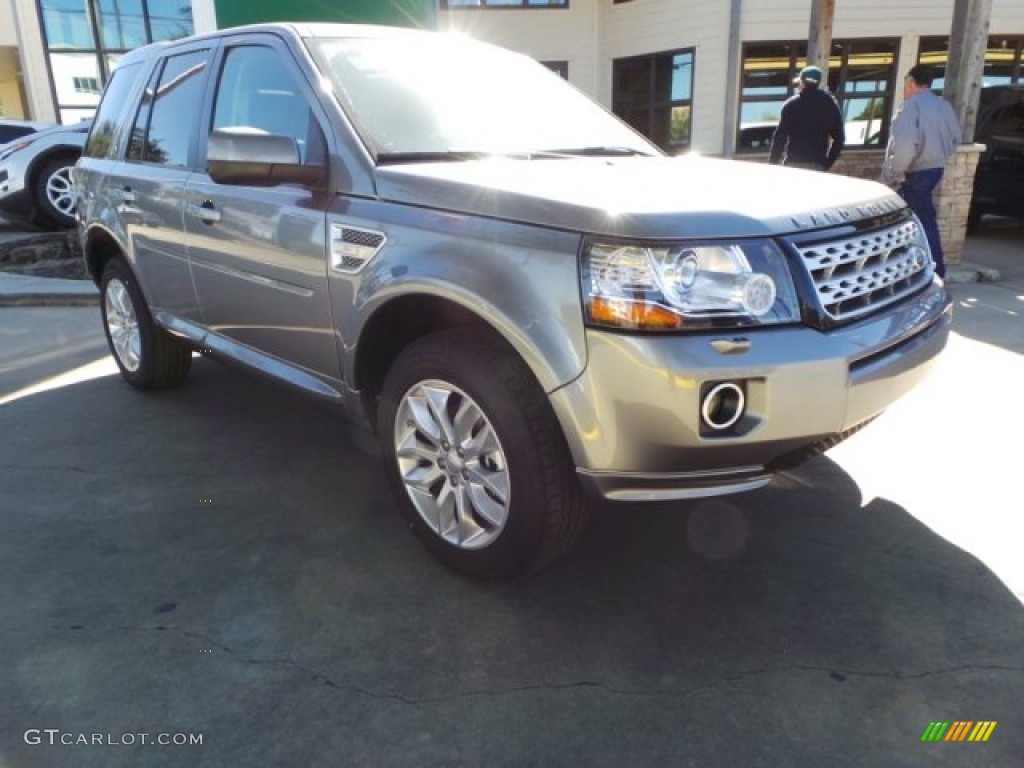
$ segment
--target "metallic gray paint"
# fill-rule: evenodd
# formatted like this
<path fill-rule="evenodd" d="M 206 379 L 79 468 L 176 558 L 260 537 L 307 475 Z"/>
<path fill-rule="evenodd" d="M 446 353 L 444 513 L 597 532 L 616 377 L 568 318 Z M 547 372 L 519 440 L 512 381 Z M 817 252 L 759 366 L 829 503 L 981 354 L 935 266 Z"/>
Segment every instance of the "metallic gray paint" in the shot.
<path fill-rule="evenodd" d="M 945 343 L 950 329 L 950 302 L 945 290 L 936 282 L 925 292 L 898 307 L 857 324 L 825 333 L 805 327 L 751 330 L 736 334 L 634 335 L 588 330 L 589 361 L 584 376 L 550 395 L 578 467 L 626 477 L 631 473 L 675 474 L 682 468 L 695 471 L 743 470 L 751 465 L 762 468 L 797 446 L 849 429 L 872 417 L 920 381 Z M 746 381 L 748 408 L 738 435 L 702 436 L 700 430 L 700 393 L 703 382 Z M 749 341 L 749 351 L 739 354 L 723 354 L 715 350 L 715 341 L 735 335 Z"/>
<path fill-rule="evenodd" d="M 275 25 L 236 29 L 131 53 L 123 61 L 145 60 L 204 41 L 217 50 L 226 43 L 273 40 L 291 50 L 329 136 L 330 189 L 322 193 L 292 187 L 248 188 L 216 186 L 199 167 L 188 178 L 87 157 L 76 171 L 84 193 L 81 214 L 83 244 L 96 232 L 110 234 L 139 276 L 158 323 L 195 344 L 342 406 L 357 420 L 366 416 L 356 379 L 356 361 L 371 320 L 396 300 L 419 296 L 445 300 L 472 314 L 507 340 L 536 375 L 563 429 L 582 483 L 598 494 L 625 500 L 704 496 L 750 489 L 767 483 L 772 460 L 867 420 L 921 379 L 949 335 L 949 298 L 939 284 L 848 326 L 825 332 L 802 325 L 705 333 L 629 334 L 586 329 L 581 304 L 578 258 L 584 237 L 664 240 L 777 236 L 826 229 L 844 232 L 850 224 L 904 208 L 900 199 L 881 185 L 823 174 L 698 158 L 511 158 L 373 168 L 372 157 L 314 67 L 301 39 L 304 35 L 389 34 L 378 29 Z M 742 380 L 748 409 L 735 428 L 713 437 L 700 433 L 701 386 L 723 380 Z M 382 233 L 387 241 L 359 271 L 329 270 L 330 228 L 338 224 Z M 220 212 L 220 220 L 199 218 L 199 206 Z M 116 199 L 127 183 L 136 200 Z"/>
<path fill-rule="evenodd" d="M 354 382 L 355 353 L 367 321 L 391 300 L 417 294 L 446 299 L 474 313 L 504 337 L 531 367 L 545 391 L 551 391 L 578 376 L 585 366 L 586 352 L 576 256 L 581 238 L 576 233 L 552 231 L 425 208 L 338 197 L 330 209 L 329 222 L 387 232 L 389 241 L 358 275 L 330 273 L 331 301 L 345 359 L 343 379 Z"/>
<path fill-rule="evenodd" d="M 558 158 L 504 158 L 382 167 L 378 169 L 378 189 L 381 199 L 441 209 L 619 238 L 670 240 L 682 238 L 729 238 L 770 236 L 806 229 L 813 219 L 816 228 L 906 207 L 897 194 L 877 183 L 833 175 L 762 164 L 688 156 L 684 157 Z"/>

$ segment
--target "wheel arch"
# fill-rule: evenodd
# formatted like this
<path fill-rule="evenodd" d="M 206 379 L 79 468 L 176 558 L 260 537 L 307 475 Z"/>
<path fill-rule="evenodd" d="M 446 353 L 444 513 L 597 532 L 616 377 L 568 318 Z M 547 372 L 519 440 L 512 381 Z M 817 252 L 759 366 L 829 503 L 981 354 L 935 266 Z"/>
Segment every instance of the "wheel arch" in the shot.
<path fill-rule="evenodd" d="M 121 257 L 127 262 L 125 251 L 111 233 L 103 227 L 94 225 L 86 233 L 83 244 L 83 255 L 88 273 L 95 284 L 99 286 L 102 279 L 103 272 L 106 265 L 112 258 Z"/>
<path fill-rule="evenodd" d="M 553 380 L 556 373 L 540 364 L 544 358 L 530 343 L 526 336 L 503 333 L 499 327 L 478 311 L 452 299 L 427 293 L 414 293 L 391 298 L 375 309 L 365 322 L 359 335 L 353 362 L 353 387 L 361 393 L 363 411 L 370 425 L 376 426 L 378 397 L 391 366 L 404 349 L 417 340 L 439 332 L 461 327 L 475 327 L 482 333 L 503 341 L 533 374 L 542 392 L 547 392 L 543 382 Z"/>
<path fill-rule="evenodd" d="M 53 160 L 62 156 L 74 157 L 75 163 L 81 155 L 84 148 L 68 144 L 60 144 L 49 148 L 32 159 L 27 169 L 25 177 L 27 183 L 26 187 L 34 190 L 37 180 L 37 175 L 43 167 Z"/>

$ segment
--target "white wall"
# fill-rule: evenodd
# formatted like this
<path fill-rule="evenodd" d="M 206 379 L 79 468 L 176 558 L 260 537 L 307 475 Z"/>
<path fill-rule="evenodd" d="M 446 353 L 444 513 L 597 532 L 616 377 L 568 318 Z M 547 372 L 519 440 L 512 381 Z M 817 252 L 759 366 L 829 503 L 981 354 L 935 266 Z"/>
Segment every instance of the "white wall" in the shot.
<path fill-rule="evenodd" d="M 192 0 L 192 10 L 195 33 L 199 34 L 214 31 L 217 29 L 216 13 L 214 0 Z"/>
<path fill-rule="evenodd" d="M 598 98 L 604 105 L 612 104 L 612 61 L 619 58 L 685 48 L 695 48 L 693 95 L 693 116 L 691 149 L 701 152 L 722 152 L 721 140 L 725 117 L 725 87 L 728 53 L 729 0 L 635 0 L 629 3 L 615 5 L 609 0 L 601 0 Z"/>
<path fill-rule="evenodd" d="M 16 22 L 12 0 L 0 0 L 0 47 L 12 47 L 16 46 L 18 41 L 16 29 Z"/>
<path fill-rule="evenodd" d="M 607 106 L 611 104 L 613 59 L 692 47 L 696 48 L 694 94 L 693 150 L 709 153 L 723 152 L 727 101 L 737 96 L 726 92 L 730 0 L 636 0 L 616 5 L 610 0 L 571 0 L 569 9 L 461 9 L 439 13 L 439 27 L 454 30 L 547 60 L 569 60 L 571 82 Z M 833 33 L 834 38 L 888 37 L 902 39 L 896 72 L 903 73 L 916 62 L 919 37 L 950 34 L 954 0 L 840 0 L 836 5 Z M 740 30 L 741 42 L 807 39 L 809 28 L 811 0 L 743 0 Z M 1024 0 L 992 0 L 991 34 L 1024 35 Z"/>
<path fill-rule="evenodd" d="M 597 43 L 598 37 L 597 16 L 598 6 L 611 0 L 571 0 L 569 8 L 515 9 L 481 8 L 456 9 L 438 12 L 438 29 L 455 31 L 477 39 L 506 47 L 545 61 L 554 60 L 569 62 L 569 81 L 592 97 L 597 94 Z"/>
<path fill-rule="evenodd" d="M 22 70 L 22 76 L 31 118 L 43 121 L 56 121 L 56 116 L 50 88 L 48 72 L 35 0 L 8 0 L 12 9 Z"/>

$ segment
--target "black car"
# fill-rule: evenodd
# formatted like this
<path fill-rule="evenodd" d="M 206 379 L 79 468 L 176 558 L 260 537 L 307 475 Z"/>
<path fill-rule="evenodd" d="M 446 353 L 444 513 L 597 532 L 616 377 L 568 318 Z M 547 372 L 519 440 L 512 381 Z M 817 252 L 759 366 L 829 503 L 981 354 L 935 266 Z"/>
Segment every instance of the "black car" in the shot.
<path fill-rule="evenodd" d="M 979 161 L 968 223 L 969 230 L 975 228 L 985 214 L 994 214 L 1024 219 L 1024 84 L 984 87 L 981 93 L 975 141 L 987 145 Z"/>

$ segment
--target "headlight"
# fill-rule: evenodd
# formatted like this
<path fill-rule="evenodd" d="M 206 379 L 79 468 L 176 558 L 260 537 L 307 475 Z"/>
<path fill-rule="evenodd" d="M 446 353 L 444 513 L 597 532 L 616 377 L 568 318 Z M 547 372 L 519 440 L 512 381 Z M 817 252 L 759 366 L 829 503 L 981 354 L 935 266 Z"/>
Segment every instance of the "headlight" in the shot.
<path fill-rule="evenodd" d="M 654 247 L 650 246 L 593 242 L 588 244 L 583 253 L 582 278 L 587 317 L 592 324 L 625 329 L 656 330 L 761 325 L 794 322 L 800 318 L 795 290 L 784 256 L 771 240 L 759 240 L 740 243 L 696 243 Z"/>

